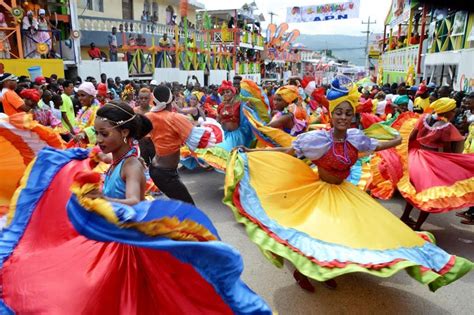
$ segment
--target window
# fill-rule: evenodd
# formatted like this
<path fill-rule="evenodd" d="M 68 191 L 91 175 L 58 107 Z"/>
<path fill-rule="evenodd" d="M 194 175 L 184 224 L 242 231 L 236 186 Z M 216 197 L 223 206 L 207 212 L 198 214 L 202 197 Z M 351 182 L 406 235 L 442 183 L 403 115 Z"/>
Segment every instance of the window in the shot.
<path fill-rule="evenodd" d="M 104 12 L 103 0 L 79 0 L 78 3 L 78 8 L 81 9 L 85 9 L 95 11 Z"/>

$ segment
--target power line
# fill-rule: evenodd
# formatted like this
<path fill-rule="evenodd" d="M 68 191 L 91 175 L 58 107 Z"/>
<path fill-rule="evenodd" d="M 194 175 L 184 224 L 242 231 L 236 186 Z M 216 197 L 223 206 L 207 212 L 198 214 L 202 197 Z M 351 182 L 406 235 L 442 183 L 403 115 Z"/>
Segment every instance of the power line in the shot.
<path fill-rule="evenodd" d="M 376 21 L 372 22 L 371 23 L 370 16 L 369 16 L 367 22 L 362 21 L 362 24 L 367 24 L 367 31 L 362 31 L 362 33 L 366 33 L 366 44 L 365 51 L 367 56 L 366 57 L 366 67 L 368 71 L 369 69 L 370 63 L 369 58 L 369 54 L 368 47 L 369 43 L 370 27 L 371 24 L 376 24 Z"/>
<path fill-rule="evenodd" d="M 277 14 L 271 11 L 267 13 L 270 15 L 270 21 L 271 19 L 270 24 L 273 24 L 273 16 L 279 16 Z"/>

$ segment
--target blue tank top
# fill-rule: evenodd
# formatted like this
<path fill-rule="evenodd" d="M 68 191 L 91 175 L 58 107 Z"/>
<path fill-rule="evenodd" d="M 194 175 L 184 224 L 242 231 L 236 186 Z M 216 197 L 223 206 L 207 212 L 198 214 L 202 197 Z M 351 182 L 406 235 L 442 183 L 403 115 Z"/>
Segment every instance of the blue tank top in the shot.
<path fill-rule="evenodd" d="M 132 148 L 125 156 L 116 166 L 113 170 L 106 175 L 104 180 L 103 191 L 104 196 L 112 198 L 121 199 L 126 199 L 126 185 L 121 176 L 121 172 L 123 165 L 127 158 L 131 156 L 136 153 L 136 149 Z"/>

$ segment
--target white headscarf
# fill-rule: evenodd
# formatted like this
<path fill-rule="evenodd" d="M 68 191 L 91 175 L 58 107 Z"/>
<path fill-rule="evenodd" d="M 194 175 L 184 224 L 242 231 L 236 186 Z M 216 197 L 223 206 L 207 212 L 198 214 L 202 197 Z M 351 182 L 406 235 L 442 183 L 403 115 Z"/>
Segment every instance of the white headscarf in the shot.
<path fill-rule="evenodd" d="M 172 94 L 170 89 L 168 88 L 167 88 L 169 92 L 169 97 L 167 101 L 165 102 L 160 102 L 154 95 L 154 93 L 150 94 L 152 95 L 152 100 L 154 105 L 151 109 L 151 112 L 159 112 L 165 109 L 167 105 L 171 103 L 173 99 L 173 94 Z"/>
<path fill-rule="evenodd" d="M 79 86 L 78 91 L 82 91 L 91 96 L 96 97 L 97 93 L 97 91 L 93 84 L 90 82 L 84 82 Z"/>

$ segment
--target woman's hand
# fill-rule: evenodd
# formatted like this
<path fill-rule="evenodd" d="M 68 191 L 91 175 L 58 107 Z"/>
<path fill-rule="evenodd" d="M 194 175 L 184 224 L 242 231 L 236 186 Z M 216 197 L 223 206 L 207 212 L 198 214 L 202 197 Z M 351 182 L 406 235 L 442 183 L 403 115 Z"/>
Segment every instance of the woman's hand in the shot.
<path fill-rule="evenodd" d="M 103 194 L 102 193 L 99 189 L 95 189 L 82 196 L 84 197 L 92 199 L 104 198 Z"/>
<path fill-rule="evenodd" d="M 375 151 L 379 151 L 387 149 L 398 146 L 399 145 L 402 143 L 402 138 L 400 134 L 398 134 L 394 139 L 382 142 L 380 142 L 375 150 Z"/>
<path fill-rule="evenodd" d="M 84 140 L 85 138 L 85 134 L 81 132 L 82 133 L 79 133 L 73 136 L 73 140 L 77 143 L 78 143 Z"/>

